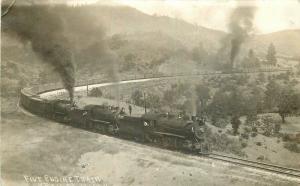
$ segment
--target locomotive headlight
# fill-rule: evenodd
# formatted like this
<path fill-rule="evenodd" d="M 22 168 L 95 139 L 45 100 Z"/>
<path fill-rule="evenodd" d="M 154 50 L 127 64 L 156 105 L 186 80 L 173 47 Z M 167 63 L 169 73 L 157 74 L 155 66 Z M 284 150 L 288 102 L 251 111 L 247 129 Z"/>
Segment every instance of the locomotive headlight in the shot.
<path fill-rule="evenodd" d="M 145 121 L 144 120 L 144 126 L 146 127 L 150 125 Z"/>

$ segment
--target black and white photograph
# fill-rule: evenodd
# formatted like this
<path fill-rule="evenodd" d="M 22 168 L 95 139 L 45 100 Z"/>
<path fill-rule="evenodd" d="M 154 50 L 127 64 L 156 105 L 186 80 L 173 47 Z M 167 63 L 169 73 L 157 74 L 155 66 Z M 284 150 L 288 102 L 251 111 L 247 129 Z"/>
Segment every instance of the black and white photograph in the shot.
<path fill-rule="evenodd" d="M 67 0 L 1 0 L 1 124 L 0 185 L 7 186 L 296 186 L 300 185 L 300 0 Z"/>

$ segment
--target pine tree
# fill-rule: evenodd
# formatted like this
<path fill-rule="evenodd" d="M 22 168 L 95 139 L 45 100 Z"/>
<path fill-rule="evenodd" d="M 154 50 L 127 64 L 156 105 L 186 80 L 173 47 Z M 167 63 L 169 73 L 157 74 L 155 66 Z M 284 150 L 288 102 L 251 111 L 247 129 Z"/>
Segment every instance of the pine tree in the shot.
<path fill-rule="evenodd" d="M 249 49 L 248 54 L 248 55 L 244 60 L 244 66 L 247 68 L 257 68 L 259 65 L 259 60 L 256 56 L 253 50 L 254 49 Z"/>
<path fill-rule="evenodd" d="M 275 66 L 277 62 L 276 54 L 276 50 L 274 45 L 275 44 L 271 43 L 268 48 L 268 49 L 266 57 L 267 60 L 269 65 L 271 65 Z"/>

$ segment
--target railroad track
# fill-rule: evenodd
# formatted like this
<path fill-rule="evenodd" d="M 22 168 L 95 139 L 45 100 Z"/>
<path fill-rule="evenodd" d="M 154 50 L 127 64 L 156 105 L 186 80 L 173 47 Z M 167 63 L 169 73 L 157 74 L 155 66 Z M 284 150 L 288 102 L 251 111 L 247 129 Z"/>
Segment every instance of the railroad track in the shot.
<path fill-rule="evenodd" d="M 233 164 L 245 166 L 253 168 L 259 169 L 270 172 L 284 175 L 293 177 L 300 178 L 300 170 L 291 168 L 289 168 L 277 165 L 260 162 L 243 159 L 241 158 L 233 157 L 225 155 L 218 154 L 212 153 L 210 153 L 206 155 L 208 158 L 225 162 L 228 162 Z"/>

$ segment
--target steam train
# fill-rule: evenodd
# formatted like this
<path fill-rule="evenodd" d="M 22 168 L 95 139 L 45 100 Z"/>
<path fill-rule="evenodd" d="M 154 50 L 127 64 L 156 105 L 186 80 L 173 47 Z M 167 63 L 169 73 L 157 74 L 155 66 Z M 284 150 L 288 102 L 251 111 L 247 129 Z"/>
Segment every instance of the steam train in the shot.
<path fill-rule="evenodd" d="M 88 105 L 83 108 L 76 107 L 72 102 L 65 100 L 48 100 L 42 99 L 37 96 L 31 96 L 21 95 L 21 105 L 26 109 L 33 113 L 74 127 L 81 128 L 95 132 L 108 135 L 131 139 L 145 143 L 155 144 L 164 148 L 189 151 L 192 152 L 207 151 L 208 148 L 205 142 L 204 134 L 205 122 L 197 117 L 188 118 L 167 114 L 155 114 L 151 113 L 145 114 L 140 117 L 129 116 L 123 110 L 116 107 L 100 105 Z"/>

